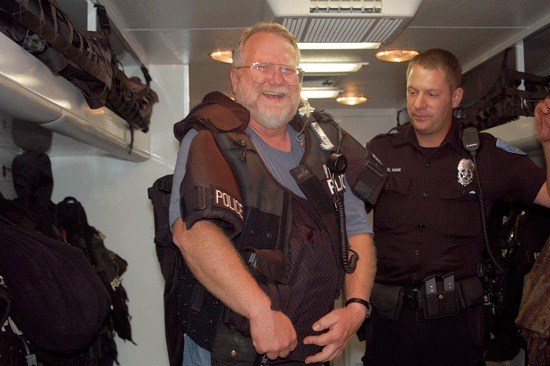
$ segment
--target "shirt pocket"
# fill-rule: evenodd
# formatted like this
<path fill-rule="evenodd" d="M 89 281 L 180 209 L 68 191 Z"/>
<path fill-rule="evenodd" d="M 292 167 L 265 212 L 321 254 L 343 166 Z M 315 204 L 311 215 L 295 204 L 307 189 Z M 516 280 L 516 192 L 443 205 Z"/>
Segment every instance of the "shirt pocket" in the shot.
<path fill-rule="evenodd" d="M 442 212 L 440 217 L 444 218 L 443 233 L 445 236 L 458 238 L 467 237 L 473 237 L 481 234 L 481 225 L 480 206 L 476 192 L 465 187 L 459 187 L 455 184 L 446 182 L 441 184 L 442 190 Z"/>
<path fill-rule="evenodd" d="M 411 179 L 406 177 L 389 175 L 386 180 L 385 184 L 374 210 L 373 220 L 376 228 L 387 232 L 396 233 L 405 232 L 405 219 L 410 215 L 403 206 L 409 194 L 411 183 Z"/>

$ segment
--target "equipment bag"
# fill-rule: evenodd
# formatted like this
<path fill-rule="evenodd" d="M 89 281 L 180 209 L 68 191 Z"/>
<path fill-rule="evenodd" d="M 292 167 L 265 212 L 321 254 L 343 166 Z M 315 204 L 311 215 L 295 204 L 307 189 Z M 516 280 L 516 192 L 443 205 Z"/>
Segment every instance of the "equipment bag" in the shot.
<path fill-rule="evenodd" d="M 3 276 L 11 298 L 11 306 L 10 315 L 26 337 L 44 349 L 56 352 L 71 353 L 81 349 L 89 344 L 103 322 L 110 309 L 109 295 L 82 252 L 78 249 L 64 243 L 49 238 L 41 234 L 28 231 L 9 223 L 2 219 L 0 223 L 0 272 Z"/>
<path fill-rule="evenodd" d="M 92 265 L 111 297 L 113 329 L 121 339 L 132 341 L 132 336 L 129 311 L 127 303 L 128 299 L 126 291 L 122 285 L 121 277 L 127 268 L 127 262 L 117 254 L 105 247 L 103 234 L 88 223 L 87 216 L 82 204 L 75 197 L 67 197 L 57 205 L 57 224 L 62 237 L 70 244 L 81 249 Z"/>
<path fill-rule="evenodd" d="M 70 354 L 55 352 L 41 347 L 23 332 L 22 338 L 26 337 L 25 342 L 19 342 L 20 350 L 26 355 L 34 355 L 42 366 L 107 366 L 116 363 L 117 351 L 114 337 L 116 332 L 124 340 L 131 340 L 131 330 L 129 322 L 126 293 L 121 284 L 120 277 L 127 267 L 126 261 L 104 247 L 102 234 L 87 223 L 86 215 L 82 206 L 76 199 L 69 197 L 57 206 L 50 199 L 53 188 L 53 178 L 49 157 L 45 153 L 27 152 L 16 157 L 12 165 L 12 171 L 15 189 L 19 197 L 12 200 L 0 198 L 0 216 L 26 230 L 45 235 L 68 247 L 72 247 L 86 257 L 88 267 L 110 296 L 112 304 L 107 315 L 89 344 L 84 348 Z"/>
<path fill-rule="evenodd" d="M 180 366 L 183 361 L 183 328 L 181 324 L 181 320 L 178 314 L 180 280 L 184 272 L 184 262 L 181 253 L 172 240 L 172 235 L 168 216 L 173 175 L 169 174 L 157 179 L 154 183 L 148 190 L 148 197 L 152 202 L 154 210 L 155 241 L 157 256 L 165 282 L 164 297 L 165 325 L 165 335 L 167 344 L 170 366 Z"/>

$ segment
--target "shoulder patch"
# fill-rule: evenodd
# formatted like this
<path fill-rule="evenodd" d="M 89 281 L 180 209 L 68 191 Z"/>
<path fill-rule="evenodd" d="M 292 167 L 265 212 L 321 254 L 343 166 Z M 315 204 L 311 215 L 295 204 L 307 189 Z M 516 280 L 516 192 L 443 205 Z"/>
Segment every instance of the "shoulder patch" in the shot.
<path fill-rule="evenodd" d="M 525 152 L 518 148 L 499 138 L 496 142 L 496 146 L 501 149 L 507 151 L 507 152 L 522 155 L 527 155 Z"/>

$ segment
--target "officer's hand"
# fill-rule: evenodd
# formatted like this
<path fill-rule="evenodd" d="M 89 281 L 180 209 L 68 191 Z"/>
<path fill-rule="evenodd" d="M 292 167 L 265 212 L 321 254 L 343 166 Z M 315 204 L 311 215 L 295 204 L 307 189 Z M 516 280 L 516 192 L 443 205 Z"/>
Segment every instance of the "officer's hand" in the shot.
<path fill-rule="evenodd" d="M 541 101 L 536 105 L 534 113 L 536 122 L 535 126 L 539 136 L 542 142 L 550 142 L 550 94 L 545 99 Z"/>
<path fill-rule="evenodd" d="M 258 354 L 265 354 L 270 359 L 275 359 L 279 357 L 284 358 L 297 347 L 297 334 L 291 321 L 284 313 L 268 309 L 250 319 L 251 334 L 254 346 Z"/>
<path fill-rule="evenodd" d="M 354 335 L 361 325 L 366 316 L 366 309 L 362 304 L 351 304 L 344 308 L 339 308 L 332 311 L 313 324 L 313 330 L 320 332 L 327 331 L 317 336 L 309 336 L 304 339 L 304 344 L 314 344 L 323 347 L 322 351 L 305 359 L 306 363 L 324 362 L 333 360 L 341 354 L 348 344 L 350 339 Z"/>

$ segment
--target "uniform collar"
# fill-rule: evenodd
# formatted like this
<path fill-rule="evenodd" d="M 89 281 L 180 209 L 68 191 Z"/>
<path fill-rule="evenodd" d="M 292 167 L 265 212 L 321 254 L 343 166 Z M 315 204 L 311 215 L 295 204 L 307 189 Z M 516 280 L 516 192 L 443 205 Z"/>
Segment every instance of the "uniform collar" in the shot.
<path fill-rule="evenodd" d="M 393 140 L 393 145 L 397 146 L 409 144 L 418 150 L 420 147 L 417 138 L 414 132 L 414 129 L 411 123 L 408 123 L 402 127 L 401 133 L 397 134 Z M 455 151 L 460 152 L 462 151 L 462 144 L 460 138 L 460 133 L 461 125 L 457 120 L 453 118 L 453 122 L 449 131 L 442 144 L 442 145 L 449 144 Z"/>

